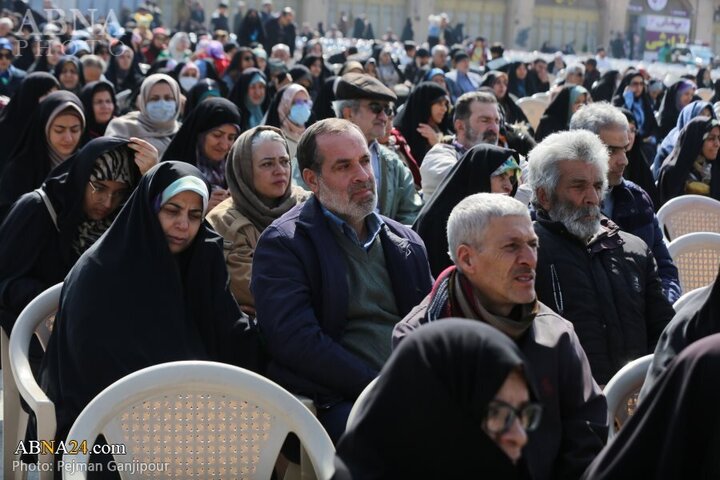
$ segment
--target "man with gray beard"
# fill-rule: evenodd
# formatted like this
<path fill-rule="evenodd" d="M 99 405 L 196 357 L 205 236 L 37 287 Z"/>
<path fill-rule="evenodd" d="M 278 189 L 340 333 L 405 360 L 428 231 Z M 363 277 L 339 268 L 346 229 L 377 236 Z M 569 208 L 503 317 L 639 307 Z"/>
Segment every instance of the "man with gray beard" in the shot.
<path fill-rule="evenodd" d="M 608 152 L 600 138 L 589 131 L 575 130 L 550 135 L 531 151 L 528 160 L 528 175 L 533 194 L 533 203 L 537 211 L 535 231 L 539 239 L 536 285 L 537 298 L 573 324 L 588 358 L 595 380 L 603 386 L 627 362 L 653 352 L 659 336 L 674 314 L 672 307 L 664 296 L 654 257 L 644 241 L 619 229 L 614 223 L 601 214 L 601 201 L 607 188 L 608 166 Z"/>
<path fill-rule="evenodd" d="M 271 356 L 266 375 L 290 391 L 313 399 L 319 419 L 335 442 L 342 434 L 353 402 L 369 382 L 376 377 L 390 354 L 392 328 L 430 292 L 432 280 L 423 242 L 415 232 L 399 223 L 376 213 L 377 193 L 368 143 L 361 129 L 347 120 L 332 118 L 315 123 L 305 131 L 298 143 L 297 158 L 304 181 L 315 194 L 272 223 L 261 235 L 254 254 L 251 289 L 255 298 L 258 324 Z"/>
<path fill-rule="evenodd" d="M 501 119 L 497 101 L 493 93 L 481 92 L 469 92 L 460 96 L 455 104 L 454 117 L 454 127 L 457 134 L 448 137 L 433 146 L 425 156 L 420 167 L 423 196 L 425 203 L 429 202 L 436 189 L 452 168 L 466 152 L 476 145 L 483 143 L 496 145 L 499 137 L 499 130 Z"/>

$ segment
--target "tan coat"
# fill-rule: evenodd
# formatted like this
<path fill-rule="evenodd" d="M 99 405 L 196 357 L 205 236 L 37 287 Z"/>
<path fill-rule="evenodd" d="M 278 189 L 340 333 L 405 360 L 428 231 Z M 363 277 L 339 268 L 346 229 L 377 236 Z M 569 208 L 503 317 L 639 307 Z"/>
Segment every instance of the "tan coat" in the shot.
<path fill-rule="evenodd" d="M 254 299 L 249 289 L 254 251 L 261 233 L 251 222 L 234 207 L 233 198 L 228 198 L 216 206 L 206 217 L 208 221 L 217 232 L 223 237 L 224 253 L 229 276 L 231 292 L 240 306 L 254 306 Z"/>

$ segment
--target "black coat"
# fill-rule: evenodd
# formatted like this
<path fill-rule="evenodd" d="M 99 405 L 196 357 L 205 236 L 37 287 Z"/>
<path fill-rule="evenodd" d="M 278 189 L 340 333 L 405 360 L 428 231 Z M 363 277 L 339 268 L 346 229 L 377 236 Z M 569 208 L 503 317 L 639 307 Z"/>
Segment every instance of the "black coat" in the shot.
<path fill-rule="evenodd" d="M 535 135 L 535 141 L 540 142 L 546 137 L 553 133 L 568 130 L 570 119 L 569 111 L 570 105 L 570 92 L 573 86 L 564 86 L 548 106 L 540 120 Z"/>
<path fill-rule="evenodd" d="M 590 90 L 592 98 L 594 102 L 603 102 L 601 101 L 609 102 L 612 100 L 616 86 L 616 81 L 619 74 L 618 70 L 609 70 L 604 73 L 598 81 L 596 85 Z"/>
<path fill-rule="evenodd" d="M 603 386 L 626 363 L 653 351 L 662 331 L 675 313 L 663 294 L 655 260 L 647 245 L 639 238 L 621 231 L 611 222 L 603 219 L 603 233 L 595 237 L 589 245 L 585 246 L 559 223 L 548 220 L 540 211 L 534 228 L 539 240 L 536 285 L 537 298 L 572 323 L 588 358 L 594 378 Z"/>
<path fill-rule="evenodd" d="M 110 82 L 103 80 L 87 83 L 82 89 L 79 96 L 84 108 L 86 121 L 86 127 L 81 139 L 81 145 L 86 145 L 90 140 L 104 135 L 108 124 L 117 114 L 117 106 L 114 87 Z M 108 122 L 100 124 L 95 118 L 93 107 L 94 94 L 101 91 L 106 91 L 110 94 L 114 107 L 113 116 Z"/>
<path fill-rule="evenodd" d="M 640 101 L 642 102 L 642 106 L 644 121 L 642 125 L 638 125 L 638 136 L 643 140 L 651 136 L 654 136 L 661 141 L 662 137 L 658 136 L 658 125 L 656 120 L 652 101 L 647 92 L 647 89 L 644 88 L 640 96 Z M 625 107 L 624 90 L 631 82 L 635 77 L 639 77 L 643 78 L 639 72 L 635 71 L 631 71 L 624 76 L 618 86 L 612 99 L 613 106 L 621 107 Z"/>

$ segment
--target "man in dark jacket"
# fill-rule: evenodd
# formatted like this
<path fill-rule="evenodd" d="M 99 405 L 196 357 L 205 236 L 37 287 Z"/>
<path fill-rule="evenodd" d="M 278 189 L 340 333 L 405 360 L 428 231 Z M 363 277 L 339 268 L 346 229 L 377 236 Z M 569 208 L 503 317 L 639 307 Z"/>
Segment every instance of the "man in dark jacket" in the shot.
<path fill-rule="evenodd" d="M 258 323 L 272 358 L 266 375 L 292 392 L 313 398 L 318 411 L 318 418 L 335 442 L 342 434 L 352 403 L 371 380 L 375 378 L 390 354 L 392 329 L 430 290 L 432 281 L 424 245 L 417 234 L 399 223 L 376 214 L 377 196 L 367 141 L 359 127 L 345 120 L 332 118 L 315 123 L 307 129 L 298 143 L 297 159 L 305 181 L 315 195 L 294 208 L 270 225 L 260 237 L 254 256 L 251 289 L 256 301 Z"/>
<path fill-rule="evenodd" d="M 540 241 L 536 286 L 538 298 L 573 324 L 590 363 L 595 380 L 603 386 L 627 362 L 652 352 L 663 329 L 675 313 L 664 295 L 654 258 L 646 243 L 634 235 L 623 232 L 611 221 L 601 215 L 600 204 L 607 186 L 608 156 L 606 147 L 595 134 L 582 130 L 557 133 L 549 136 L 531 151 L 528 160 L 529 182 L 533 192 L 533 202 L 537 210 L 536 232 Z"/>
<path fill-rule="evenodd" d="M 14 57 L 12 44 L 7 38 L 0 38 L 0 95 L 11 97 L 17 89 L 26 75 L 24 71 L 19 69 L 12 65 Z"/>
<path fill-rule="evenodd" d="M 504 195 L 481 193 L 464 198 L 452 211 L 447 226 L 449 252 L 454 263 L 439 276 L 430 294 L 394 328 L 393 339 L 394 346 L 407 334 L 427 323 L 449 317 L 474 319 L 490 324 L 514 339 L 528 359 L 528 379 L 535 384 L 544 408 L 542 421 L 537 431 L 528 433 L 529 440 L 523 452 L 533 479 L 579 478 L 603 446 L 606 434 L 607 405 L 605 399 L 590 373 L 590 366 L 570 323 L 536 300 L 534 283 L 538 241 L 527 208 L 523 203 Z"/>
<path fill-rule="evenodd" d="M 663 292 L 670 303 L 674 303 L 681 295 L 678 271 L 665 244 L 653 204 L 649 196 L 641 187 L 623 178 L 623 174 L 628 162 L 626 150 L 630 147 L 628 133 L 629 126 L 627 119 L 617 107 L 605 102 L 601 102 L 588 105 L 582 108 L 571 118 L 570 130 L 584 129 L 596 134 L 609 150 L 608 184 L 609 188 L 603 200 L 602 212 L 623 230 L 640 238 L 649 246 L 657 263 L 659 276 L 662 282 Z"/>
<path fill-rule="evenodd" d="M 296 37 L 296 28 L 294 22 L 294 11 L 289 7 L 285 7 L 282 11 L 280 15 L 269 20 L 265 24 L 265 35 L 266 41 L 264 47 L 267 52 L 271 52 L 273 46 L 280 43 L 287 45 L 290 49 L 291 58 L 294 54 Z"/>

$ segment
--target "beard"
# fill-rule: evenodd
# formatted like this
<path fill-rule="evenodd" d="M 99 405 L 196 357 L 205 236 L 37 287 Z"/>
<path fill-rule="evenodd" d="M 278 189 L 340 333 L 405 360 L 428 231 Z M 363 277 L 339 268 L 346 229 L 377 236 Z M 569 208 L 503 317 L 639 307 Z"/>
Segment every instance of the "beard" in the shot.
<path fill-rule="evenodd" d="M 465 136 L 468 142 L 473 146 L 480 144 L 486 144 L 497 145 L 498 139 L 498 134 L 490 129 L 486 129 L 485 131 L 481 133 L 475 130 L 470 126 L 469 121 L 465 125 Z"/>
<path fill-rule="evenodd" d="M 345 220 L 351 222 L 356 222 L 363 219 L 377 208 L 377 195 L 374 177 L 371 176 L 367 182 L 353 184 L 348 188 L 347 192 L 340 192 L 327 187 L 321 176 L 318 179 L 318 199 L 326 208 Z M 364 189 L 371 189 L 373 194 L 370 198 L 360 201 L 356 201 L 352 199 L 353 194 Z"/>
<path fill-rule="evenodd" d="M 547 213 L 551 220 L 562 223 L 568 232 L 585 242 L 589 241 L 598 231 L 600 227 L 601 211 L 598 205 L 578 207 L 569 202 L 555 199 L 554 204 Z"/>

